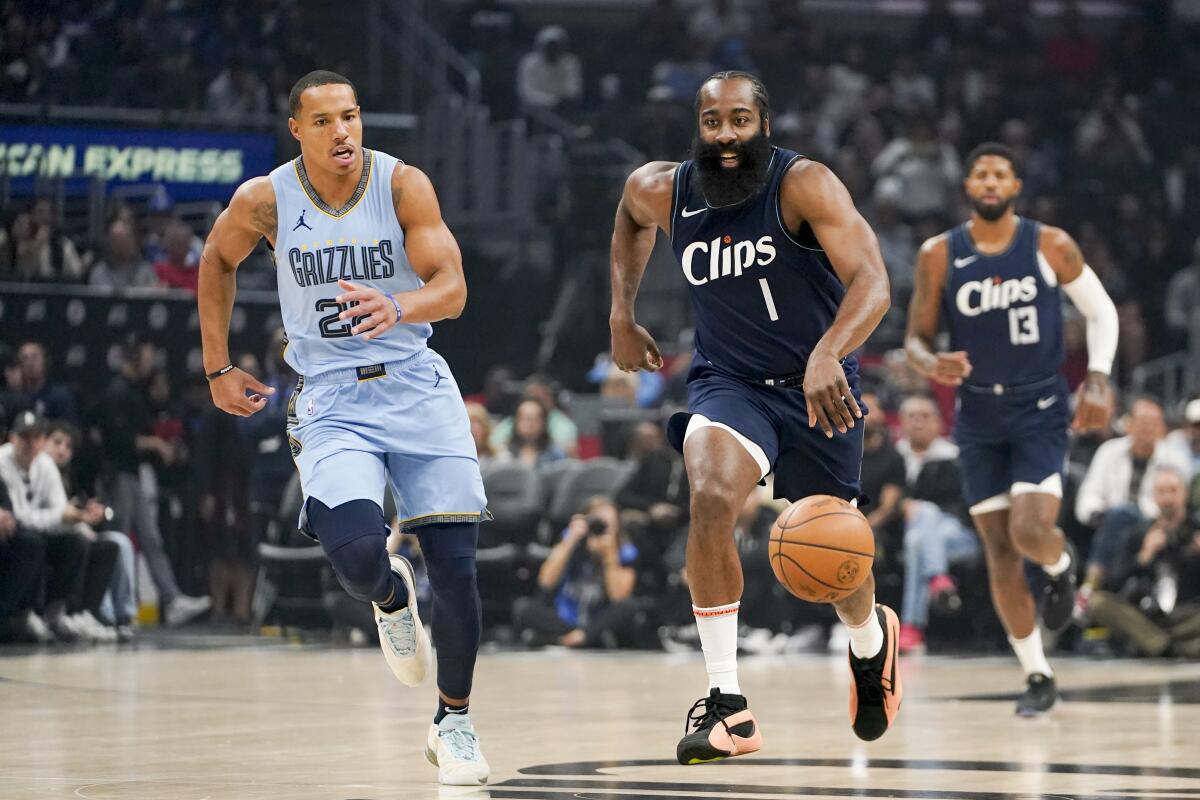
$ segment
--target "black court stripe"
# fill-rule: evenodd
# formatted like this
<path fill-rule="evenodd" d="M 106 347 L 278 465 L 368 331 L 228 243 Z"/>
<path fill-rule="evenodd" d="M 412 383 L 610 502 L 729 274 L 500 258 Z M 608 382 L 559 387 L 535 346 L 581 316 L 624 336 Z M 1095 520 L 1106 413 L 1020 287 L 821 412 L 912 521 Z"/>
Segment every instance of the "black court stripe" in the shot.
<path fill-rule="evenodd" d="M 748 795 L 854 797 L 879 798 L 927 798 L 931 800 L 1027 800 L 1035 794 L 1028 792 L 1011 792 L 833 786 L 829 787 L 710 783 L 682 783 L 646 781 L 546 779 L 511 779 L 490 786 L 491 798 L 527 798 L 531 800 L 558 798 L 619 798 L 628 800 L 654 798 L 665 800 L 698 800 L 697 795 L 719 794 L 727 799 Z M 1079 794 L 1071 792 L 1048 792 L 1041 796 L 1075 800 L 1151 800 L 1149 795 Z M 604 793 L 585 793 L 579 789 L 604 790 Z M 543 791 L 520 791 L 525 787 L 542 789 Z M 654 795 L 645 795 L 645 791 L 655 791 Z M 1178 798 L 1164 798 L 1160 800 L 1178 800 Z"/>

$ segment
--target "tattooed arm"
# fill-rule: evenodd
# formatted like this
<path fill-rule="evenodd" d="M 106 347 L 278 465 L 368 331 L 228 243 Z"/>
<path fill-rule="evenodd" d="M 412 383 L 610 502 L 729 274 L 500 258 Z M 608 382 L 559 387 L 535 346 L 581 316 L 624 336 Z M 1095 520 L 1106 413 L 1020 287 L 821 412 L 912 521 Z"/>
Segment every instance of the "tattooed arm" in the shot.
<path fill-rule="evenodd" d="M 236 290 L 236 269 L 264 236 L 273 244 L 277 231 L 277 208 L 273 188 L 268 177 L 257 177 L 241 185 L 228 206 L 218 217 L 205 243 L 198 274 L 198 303 L 205 373 L 211 373 L 229 365 L 228 331 Z M 248 416 L 260 410 L 273 390 L 238 368 L 209 381 L 214 404 L 225 411 L 239 416 Z"/>

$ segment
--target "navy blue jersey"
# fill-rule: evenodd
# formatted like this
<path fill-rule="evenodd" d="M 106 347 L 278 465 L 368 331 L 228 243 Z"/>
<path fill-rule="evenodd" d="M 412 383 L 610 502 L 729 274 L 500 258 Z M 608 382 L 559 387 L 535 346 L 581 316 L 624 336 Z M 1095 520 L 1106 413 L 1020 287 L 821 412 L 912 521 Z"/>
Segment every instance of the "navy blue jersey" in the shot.
<path fill-rule="evenodd" d="M 950 350 L 966 351 L 973 367 L 969 383 L 1015 385 L 1031 383 L 1057 374 L 1064 357 L 1061 293 L 1056 276 L 1039 251 L 1040 223 L 1019 217 L 1017 231 L 1007 251 L 987 256 L 975 248 L 965 223 L 949 231 L 949 252 L 943 304 L 950 334 Z"/>
<path fill-rule="evenodd" d="M 670 238 L 688 284 L 693 306 L 696 354 L 727 373 L 751 379 L 791 376 L 804 371 L 809 354 L 833 321 L 846 290 L 810 230 L 806 241 L 784 228 L 780 206 L 780 187 L 785 173 L 801 155 L 776 147 L 772 151 L 765 184 L 756 194 L 739 203 L 715 208 L 707 205 L 692 161 L 680 163 L 675 175 Z M 848 359 L 847 368 L 854 369 L 853 359 Z"/>

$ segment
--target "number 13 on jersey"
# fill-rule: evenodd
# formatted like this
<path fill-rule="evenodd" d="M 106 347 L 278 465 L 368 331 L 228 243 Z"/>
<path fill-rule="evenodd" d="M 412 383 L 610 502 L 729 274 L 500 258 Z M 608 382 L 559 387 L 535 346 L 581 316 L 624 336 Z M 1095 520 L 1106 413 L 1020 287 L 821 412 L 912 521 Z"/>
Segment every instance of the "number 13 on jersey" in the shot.
<path fill-rule="evenodd" d="M 1037 308 L 1033 305 L 1009 309 L 1009 322 L 1010 342 L 1014 345 L 1024 345 L 1035 344 L 1040 341 L 1040 336 L 1038 324 Z"/>

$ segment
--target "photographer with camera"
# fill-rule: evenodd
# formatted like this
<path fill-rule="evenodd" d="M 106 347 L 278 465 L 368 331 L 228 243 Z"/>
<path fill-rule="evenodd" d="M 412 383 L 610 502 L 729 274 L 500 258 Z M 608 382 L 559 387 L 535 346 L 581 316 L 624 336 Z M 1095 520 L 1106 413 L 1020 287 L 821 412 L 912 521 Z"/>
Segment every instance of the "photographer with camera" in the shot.
<path fill-rule="evenodd" d="M 618 510 L 611 499 L 599 495 L 588 501 L 583 512 L 572 517 L 561 539 L 543 563 L 538 576 L 539 597 L 520 598 L 514 603 L 513 620 L 521 639 L 529 644 L 554 643 L 569 647 L 599 647 L 608 648 L 649 646 L 656 642 L 652 617 L 653 601 L 633 596 L 638 578 L 633 565 L 638 555 L 636 547 L 628 542 L 622 530 Z"/>

